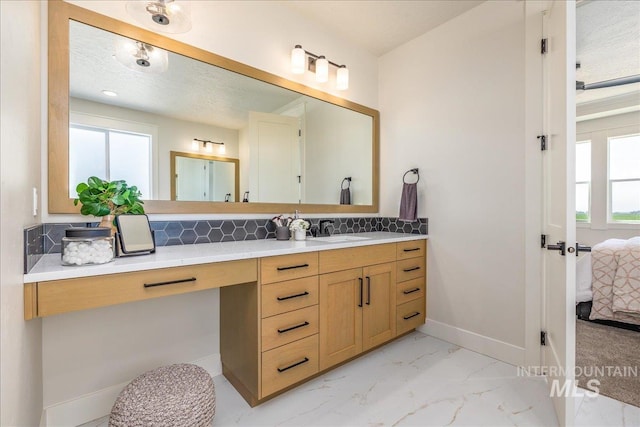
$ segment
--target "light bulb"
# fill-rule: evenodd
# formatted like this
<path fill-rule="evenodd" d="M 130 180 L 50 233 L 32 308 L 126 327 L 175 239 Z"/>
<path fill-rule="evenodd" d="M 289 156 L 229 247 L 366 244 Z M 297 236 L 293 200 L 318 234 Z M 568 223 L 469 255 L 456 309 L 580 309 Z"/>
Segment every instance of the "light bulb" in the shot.
<path fill-rule="evenodd" d="M 225 146 L 226 145 L 223 144 L 219 145 L 218 152 L 221 154 L 225 154 L 226 150 Z"/>
<path fill-rule="evenodd" d="M 306 54 L 304 50 L 300 45 L 296 45 L 291 52 L 291 61 L 292 73 L 297 74 L 304 74 L 305 70 L 305 66 Z"/>
<path fill-rule="evenodd" d="M 347 67 L 343 65 L 338 68 L 337 72 L 337 76 L 336 87 L 339 90 L 344 90 L 348 89 L 349 85 L 349 71 Z"/>
<path fill-rule="evenodd" d="M 197 151 L 199 150 L 199 143 L 198 141 L 194 139 L 191 144 L 191 149 Z"/>
<path fill-rule="evenodd" d="M 213 152 L 213 144 L 209 143 L 204 143 L 205 147 L 205 151 L 209 153 Z"/>
<path fill-rule="evenodd" d="M 329 64 L 327 59 L 323 56 L 320 56 L 316 61 L 316 81 L 321 83 L 328 82 L 328 68 Z"/>

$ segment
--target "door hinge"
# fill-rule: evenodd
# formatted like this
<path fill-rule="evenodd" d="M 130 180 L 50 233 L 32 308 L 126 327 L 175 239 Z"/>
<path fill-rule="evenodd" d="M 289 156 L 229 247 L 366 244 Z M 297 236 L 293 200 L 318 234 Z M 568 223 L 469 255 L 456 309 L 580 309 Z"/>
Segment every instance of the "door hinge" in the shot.
<path fill-rule="evenodd" d="M 548 50 L 548 40 L 547 38 L 543 38 L 542 40 L 541 38 L 541 54 L 546 54 Z"/>
<path fill-rule="evenodd" d="M 541 146 L 541 151 L 543 151 L 547 150 L 547 135 L 538 135 L 537 138 L 538 139 L 540 140 Z"/>
<path fill-rule="evenodd" d="M 546 237 L 548 237 L 544 234 L 541 234 L 541 238 L 540 243 L 541 241 L 541 247 L 542 249 L 546 248 Z"/>
<path fill-rule="evenodd" d="M 545 331 L 541 331 L 540 336 L 540 342 L 541 346 L 546 346 L 547 334 L 547 332 Z"/>
<path fill-rule="evenodd" d="M 299 137 L 301 137 L 301 131 L 299 128 Z"/>

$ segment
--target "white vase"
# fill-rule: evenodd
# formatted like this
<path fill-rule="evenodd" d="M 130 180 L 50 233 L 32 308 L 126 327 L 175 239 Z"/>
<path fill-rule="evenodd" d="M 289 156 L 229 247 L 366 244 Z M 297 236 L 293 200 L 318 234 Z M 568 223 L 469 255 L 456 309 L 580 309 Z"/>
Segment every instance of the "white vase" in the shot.
<path fill-rule="evenodd" d="M 294 230 L 294 240 L 299 241 L 305 240 L 306 238 L 306 230 L 302 229 L 298 229 Z"/>

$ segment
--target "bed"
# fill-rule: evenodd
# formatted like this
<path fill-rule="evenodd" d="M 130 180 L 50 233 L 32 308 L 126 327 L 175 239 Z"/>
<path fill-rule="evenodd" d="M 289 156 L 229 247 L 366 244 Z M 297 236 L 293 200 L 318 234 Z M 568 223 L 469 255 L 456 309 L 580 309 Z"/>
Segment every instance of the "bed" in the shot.
<path fill-rule="evenodd" d="M 621 239 L 609 239 L 593 246 L 590 254 L 585 255 L 578 260 L 576 268 L 576 300 L 578 317 L 587 320 L 611 321 L 624 323 L 632 325 L 640 325 L 640 236 L 625 240 Z"/>

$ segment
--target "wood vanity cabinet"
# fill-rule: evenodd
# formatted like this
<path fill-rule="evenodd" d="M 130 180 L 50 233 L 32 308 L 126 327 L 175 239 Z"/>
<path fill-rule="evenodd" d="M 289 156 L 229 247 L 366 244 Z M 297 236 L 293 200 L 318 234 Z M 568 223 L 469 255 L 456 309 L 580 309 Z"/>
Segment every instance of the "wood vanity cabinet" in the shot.
<path fill-rule="evenodd" d="M 396 244 L 381 245 L 320 252 L 320 271 L 324 272 L 355 265 L 360 267 L 320 274 L 320 369 L 323 370 L 356 356 L 360 353 L 390 340 L 396 336 Z"/>
<path fill-rule="evenodd" d="M 426 315 L 426 240 L 403 242 L 397 244 L 397 277 L 396 298 L 397 304 L 396 330 L 398 335 L 402 334 L 420 325 L 425 323 Z"/>
<path fill-rule="evenodd" d="M 236 286 L 221 291 L 221 355 L 224 374 L 249 403 L 253 406 L 264 399 L 318 373 L 319 365 L 318 252 L 266 257 L 259 260 L 259 282 L 257 286 Z"/>
<path fill-rule="evenodd" d="M 210 289 L 220 287 L 220 351 L 224 375 L 242 396 L 253 406 L 362 353 L 380 345 L 424 323 L 426 307 L 426 240 L 408 241 L 268 257 L 219 262 L 25 284 L 25 319 Z"/>
<path fill-rule="evenodd" d="M 25 320 L 70 312 L 187 293 L 256 281 L 256 259 L 246 259 L 233 261 L 156 269 L 114 274 L 26 283 L 24 288 Z"/>
<path fill-rule="evenodd" d="M 221 288 L 220 293 L 220 344 L 223 373 L 250 405 L 254 406 L 372 348 L 379 346 L 412 329 L 424 322 L 426 285 L 425 256 L 426 250 L 425 241 L 404 242 L 259 258 L 258 263 L 258 282 Z"/>

